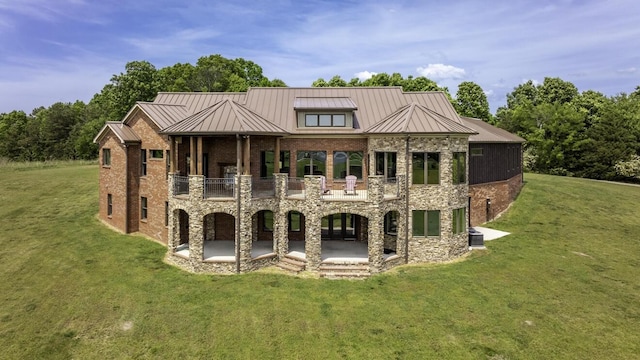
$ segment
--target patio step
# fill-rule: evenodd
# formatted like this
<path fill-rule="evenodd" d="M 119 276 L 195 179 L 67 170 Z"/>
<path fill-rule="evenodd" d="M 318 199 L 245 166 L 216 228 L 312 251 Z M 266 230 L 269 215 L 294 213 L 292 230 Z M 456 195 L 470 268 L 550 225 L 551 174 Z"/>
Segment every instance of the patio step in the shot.
<path fill-rule="evenodd" d="M 292 272 L 297 274 L 305 269 L 306 265 L 306 261 L 298 258 L 287 255 L 286 254 L 276 266 L 284 270 Z"/>
<path fill-rule="evenodd" d="M 319 268 L 320 277 L 331 279 L 362 279 L 370 277 L 370 272 L 368 264 L 356 263 L 349 264 L 345 263 L 322 263 Z"/>

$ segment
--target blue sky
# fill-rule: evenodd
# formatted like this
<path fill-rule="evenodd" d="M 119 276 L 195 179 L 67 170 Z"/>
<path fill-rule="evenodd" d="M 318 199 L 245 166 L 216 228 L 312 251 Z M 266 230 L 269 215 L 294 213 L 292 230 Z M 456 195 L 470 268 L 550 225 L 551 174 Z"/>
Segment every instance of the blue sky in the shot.
<path fill-rule="evenodd" d="M 505 97 L 515 86 L 530 79 L 541 83 L 545 77 L 559 77 L 575 84 L 580 91 L 595 90 L 608 95 L 633 91 L 640 82 L 640 2 L 634 0 L 480 1 L 374 1 L 272 0 L 268 1 L 78 0 L 0 0 L 0 113 L 21 109 L 28 113 L 38 106 L 49 106 L 56 102 L 88 101 L 108 83 L 112 75 L 122 72 L 128 61 L 147 60 L 159 69 L 179 62 L 195 64 L 199 57 L 216 53 L 229 58 L 241 57 L 259 64 L 268 78 L 280 78 L 290 86 L 310 86 L 314 80 L 339 75 L 345 80 L 373 73 L 383 72 L 417 76 L 424 75 L 447 87 L 454 96 L 460 81 L 474 81 L 487 93 L 492 111 L 505 103 Z"/>

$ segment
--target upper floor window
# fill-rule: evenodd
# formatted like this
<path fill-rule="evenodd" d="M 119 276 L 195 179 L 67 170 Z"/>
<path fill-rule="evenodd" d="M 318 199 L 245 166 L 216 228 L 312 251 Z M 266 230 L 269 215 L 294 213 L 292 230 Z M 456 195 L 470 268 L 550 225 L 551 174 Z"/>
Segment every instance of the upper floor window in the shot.
<path fill-rule="evenodd" d="M 111 164 L 111 153 L 109 148 L 103 148 L 102 153 L 102 165 L 105 166 L 110 166 Z"/>
<path fill-rule="evenodd" d="M 296 168 L 296 176 L 300 177 L 304 175 L 326 175 L 326 163 L 327 153 L 324 151 L 297 151 Z"/>
<path fill-rule="evenodd" d="M 345 127 L 346 125 L 345 114 L 305 114 L 305 127 Z"/>
<path fill-rule="evenodd" d="M 141 176 L 146 176 L 147 174 L 147 158 L 146 149 L 141 149 L 140 155 L 141 157 L 141 172 L 140 170 Z"/>
<path fill-rule="evenodd" d="M 452 163 L 453 167 L 452 171 L 453 177 L 453 184 L 462 184 L 466 182 L 466 152 L 453 152 L 453 159 Z"/>
<path fill-rule="evenodd" d="M 396 175 L 396 159 L 397 157 L 396 152 L 375 152 L 375 159 L 376 175 L 382 175 L 386 179 L 395 179 Z"/>
<path fill-rule="evenodd" d="M 151 159 L 162 159 L 163 157 L 163 150 L 152 149 L 151 151 L 150 149 L 150 155 Z"/>
<path fill-rule="evenodd" d="M 412 153 L 412 184 L 440 184 L 440 175 L 439 171 L 440 163 L 440 153 Z"/>
<path fill-rule="evenodd" d="M 141 204 L 140 212 L 140 216 L 141 220 L 146 220 L 147 218 L 147 210 L 148 212 L 147 203 L 147 197 L 141 197 L 141 199 L 140 206 Z"/>
<path fill-rule="evenodd" d="M 275 169 L 274 151 L 261 151 L 260 172 L 260 178 L 272 177 Z M 290 163 L 290 151 L 280 151 L 279 162 L 279 173 L 289 173 Z"/>
<path fill-rule="evenodd" d="M 338 151 L 334 152 L 333 163 L 333 179 L 344 179 L 346 176 L 351 175 L 355 176 L 360 179 L 362 178 L 363 158 L 363 152 L 350 152 Z"/>

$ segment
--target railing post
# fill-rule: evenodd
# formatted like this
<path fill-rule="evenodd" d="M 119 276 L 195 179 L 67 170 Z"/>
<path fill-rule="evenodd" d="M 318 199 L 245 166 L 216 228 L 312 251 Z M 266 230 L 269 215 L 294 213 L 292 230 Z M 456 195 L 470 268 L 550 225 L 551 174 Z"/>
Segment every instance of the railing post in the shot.
<path fill-rule="evenodd" d="M 204 197 L 204 176 L 200 175 L 189 175 L 189 201 L 201 201 Z"/>

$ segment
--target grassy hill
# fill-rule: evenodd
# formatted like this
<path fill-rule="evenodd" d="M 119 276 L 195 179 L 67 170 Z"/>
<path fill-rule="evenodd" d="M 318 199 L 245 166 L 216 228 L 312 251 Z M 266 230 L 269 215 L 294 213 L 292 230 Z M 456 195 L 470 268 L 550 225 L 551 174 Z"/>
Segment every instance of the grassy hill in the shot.
<path fill-rule="evenodd" d="M 0 166 L 0 358 L 15 359 L 159 358 L 322 359 L 415 359 L 436 358 L 485 359 L 631 359 L 640 355 L 640 188 L 578 179 L 526 174 L 526 186 L 508 214 L 489 226 L 514 233 L 507 237 L 487 243 L 487 251 L 475 251 L 462 261 L 447 264 L 408 266 L 361 281 L 338 281 L 298 278 L 267 272 L 230 276 L 192 275 L 162 263 L 165 247 L 141 237 L 120 235 L 102 226 L 96 218 L 98 170 L 94 165 L 59 165 L 50 168 Z"/>

